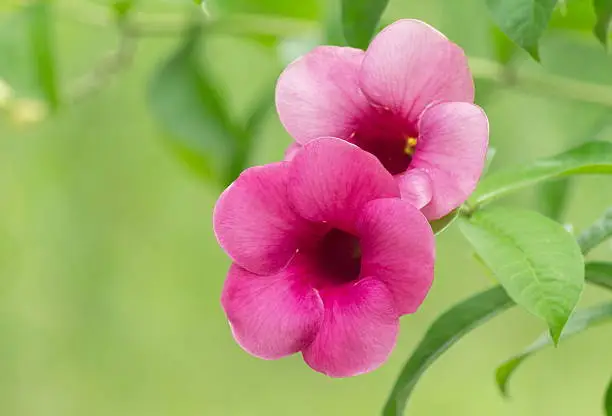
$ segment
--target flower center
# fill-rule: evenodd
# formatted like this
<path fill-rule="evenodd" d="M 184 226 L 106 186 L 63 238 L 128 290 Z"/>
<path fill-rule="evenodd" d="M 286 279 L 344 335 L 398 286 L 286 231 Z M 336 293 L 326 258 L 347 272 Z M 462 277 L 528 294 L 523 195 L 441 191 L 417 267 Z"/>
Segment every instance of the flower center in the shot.
<path fill-rule="evenodd" d="M 376 112 L 361 121 L 357 127 L 356 131 L 348 140 L 377 157 L 386 169 L 393 175 L 405 172 L 408 168 L 414 155 L 417 145 L 418 132 L 416 127 L 403 118 L 386 108 L 375 108 Z"/>
<path fill-rule="evenodd" d="M 361 252 L 359 240 L 356 236 L 337 229 L 332 229 L 323 237 L 318 246 L 315 254 L 318 265 L 322 273 L 325 277 L 325 281 L 320 283 L 323 285 L 335 285 L 357 280 L 359 277 L 361 266 Z"/>

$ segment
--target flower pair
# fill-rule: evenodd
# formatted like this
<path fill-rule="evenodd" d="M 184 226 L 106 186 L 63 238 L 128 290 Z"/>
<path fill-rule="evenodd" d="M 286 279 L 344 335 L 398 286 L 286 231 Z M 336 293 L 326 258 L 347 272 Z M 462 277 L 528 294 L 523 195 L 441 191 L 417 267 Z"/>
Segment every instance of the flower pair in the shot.
<path fill-rule="evenodd" d="M 488 138 L 488 122 L 482 110 L 473 104 L 473 83 L 462 50 L 428 25 L 414 20 L 401 20 L 388 27 L 375 38 L 367 51 L 338 47 L 319 47 L 289 66 L 281 76 L 277 86 L 277 107 L 280 119 L 296 142 L 288 152 L 286 161 L 248 169 L 221 195 L 214 212 L 214 229 L 220 244 L 233 260 L 222 295 L 222 303 L 237 342 L 252 355 L 272 360 L 301 351 L 307 364 L 316 370 L 334 377 L 350 376 L 373 370 L 386 360 L 396 341 L 400 316 L 417 310 L 433 282 L 434 237 L 427 220 L 440 218 L 459 206 L 473 190 L 483 168 Z"/>

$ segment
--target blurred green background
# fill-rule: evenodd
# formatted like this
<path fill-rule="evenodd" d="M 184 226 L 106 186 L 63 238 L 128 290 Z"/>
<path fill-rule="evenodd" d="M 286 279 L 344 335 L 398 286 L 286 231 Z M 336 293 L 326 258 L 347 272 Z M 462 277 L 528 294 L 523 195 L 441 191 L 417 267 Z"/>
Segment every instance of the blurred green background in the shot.
<path fill-rule="evenodd" d="M 216 243 L 211 226 L 211 212 L 220 187 L 202 180 L 175 157 L 146 103 L 148 84 L 154 70 L 176 46 L 179 36 L 155 36 L 141 40 L 133 62 L 99 91 L 37 123 L 18 123 L 6 112 L 0 120 L 0 416 L 214 415 L 243 416 L 378 415 L 400 368 L 433 319 L 451 304 L 493 284 L 455 228 L 439 236 L 435 286 L 419 313 L 402 318 L 401 338 L 389 362 L 373 373 L 349 379 L 330 379 L 309 369 L 298 356 L 271 362 L 251 358 L 234 343 L 218 300 L 229 261 Z M 602 394 L 612 373 L 611 327 L 598 327 L 528 361 L 511 382 L 512 401 L 499 396 L 493 378 L 494 367 L 529 343 L 545 326 L 535 318 L 516 308 L 469 335 L 426 372 L 407 410 L 413 415 L 602 415 Z M 592 137 L 612 138 L 605 119 L 611 109 L 478 81 L 478 95 L 491 120 L 491 144 L 498 149 L 492 170 L 556 153 Z M 274 49 L 246 39 L 222 35 L 212 37 L 207 59 L 233 114 L 243 116 L 257 95 L 269 87 L 281 68 Z M 490 23 L 483 0 L 392 0 L 384 19 L 419 18 L 439 28 L 472 56 L 494 59 Z M 520 53 L 519 71 L 548 72 L 580 80 L 612 85 L 612 59 L 587 29 L 594 17 L 586 14 L 586 31 L 549 29 L 542 43 L 542 69 Z M 113 26 L 100 27 L 85 23 L 87 0 L 58 0 L 56 4 L 55 39 L 62 85 L 89 70 L 99 57 L 116 46 L 117 34 Z M 575 180 L 565 220 L 578 230 L 594 221 L 612 201 L 612 182 L 607 177 L 582 177 Z M 250 164 L 279 160 L 290 139 L 271 110 L 256 141 Z M 220 5 L 242 13 L 261 11 L 277 2 L 277 12 L 307 18 L 319 16 L 316 2 L 221 0 Z M 197 13 L 192 2 L 146 0 L 139 11 L 166 14 Z M 508 203 L 533 207 L 535 191 L 519 194 Z M 583 305 L 610 296 L 589 286 L 584 294 Z M 597 249 L 593 257 L 612 260 L 612 244 Z M 3 68 L 18 65 L 7 55 L 0 55 Z M 565 19 L 559 12 L 555 23 L 574 22 L 571 12 Z"/>

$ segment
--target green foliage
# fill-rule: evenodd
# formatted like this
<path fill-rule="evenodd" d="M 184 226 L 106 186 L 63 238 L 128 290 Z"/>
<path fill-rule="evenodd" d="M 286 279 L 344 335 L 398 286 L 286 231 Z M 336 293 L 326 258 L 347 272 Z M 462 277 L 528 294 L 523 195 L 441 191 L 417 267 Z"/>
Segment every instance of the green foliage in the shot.
<path fill-rule="evenodd" d="M 612 208 L 609 208 L 600 219 L 591 226 L 583 231 L 578 238 L 579 243 L 582 249 L 585 254 L 607 239 L 612 237 Z"/>
<path fill-rule="evenodd" d="M 611 291 L 612 291 L 612 263 L 604 262 L 588 262 L 585 267 L 585 277 L 589 283 Z"/>
<path fill-rule="evenodd" d="M 430 222 L 433 231 L 436 235 L 441 233 L 447 229 L 458 217 L 458 210 L 455 210 L 440 219 L 438 219 Z"/>
<path fill-rule="evenodd" d="M 154 117 L 169 134 L 171 147 L 176 150 L 181 157 L 201 173 L 225 180 L 229 177 L 228 170 L 237 151 L 244 140 L 245 134 L 230 119 L 219 92 L 210 76 L 200 62 L 199 52 L 202 36 L 202 29 L 197 24 L 186 31 L 178 48 L 153 76 L 149 88 L 149 103 Z"/>
<path fill-rule="evenodd" d="M 584 283 L 584 263 L 580 248 L 572 236 L 559 224 L 535 212 L 515 209 L 495 208 L 476 212 L 468 218 L 461 218 L 460 226 L 463 233 L 487 266 L 491 270 L 512 299 L 532 313 L 545 320 L 548 325 L 553 340 L 557 342 L 568 319 L 579 299 Z"/>
<path fill-rule="evenodd" d="M 550 218 L 558 222 L 563 216 L 567 201 L 571 183 L 570 178 L 563 178 L 554 181 L 546 182 L 537 187 L 537 199 L 538 211 Z"/>
<path fill-rule="evenodd" d="M 585 309 L 576 311 L 568 322 L 562 333 L 562 339 L 581 333 L 595 325 L 612 320 L 612 303 L 608 302 Z M 547 346 L 553 343 L 548 333 L 544 333 L 528 347 L 524 351 L 508 360 L 498 367 L 496 371 L 496 382 L 503 395 L 508 396 L 508 383 L 511 376 L 521 363 L 526 359 Z"/>
<path fill-rule="evenodd" d="M 136 2 L 135 0 L 112 0 L 111 7 L 117 18 L 120 21 L 126 18 L 127 16 L 133 8 Z"/>
<path fill-rule="evenodd" d="M 366 49 L 372 37 L 376 30 L 382 14 L 386 8 L 389 0 L 342 0 L 342 20 L 344 35 L 348 45 L 359 48 Z"/>
<path fill-rule="evenodd" d="M 485 204 L 510 193 L 544 181 L 576 174 L 607 174 L 612 173 L 612 143 L 601 141 L 593 141 L 582 145 L 566 152 L 553 157 L 539 160 L 530 164 L 497 172 L 483 179 L 472 196 L 470 201 L 477 205 Z"/>
<path fill-rule="evenodd" d="M 494 48 L 495 54 L 497 61 L 504 65 L 509 64 L 515 56 L 518 49 L 515 43 L 510 40 L 507 35 L 502 32 L 497 26 L 492 26 L 491 28 L 493 44 Z"/>
<path fill-rule="evenodd" d="M 612 416 L 612 379 L 608 385 L 607 390 L 605 396 L 604 405 L 604 409 L 605 411 L 607 416 Z"/>
<path fill-rule="evenodd" d="M 297 18 L 318 19 L 322 13 L 322 2 L 315 0 L 287 1 L 271 0 L 207 0 L 205 3 L 213 12 L 217 10 L 221 12 L 230 13 L 273 15 Z"/>
<path fill-rule="evenodd" d="M 487 0 L 487 4 L 494 20 L 503 32 L 513 41 L 528 52 L 534 59 L 539 61 L 538 43 L 540 38 L 545 31 L 558 0 Z"/>
<path fill-rule="evenodd" d="M 384 416 L 400 416 L 404 414 L 404 409 L 413 390 L 420 377 L 435 360 L 470 331 L 483 324 L 515 304 L 501 287 L 495 287 L 486 291 L 473 296 L 449 309 L 435 320 L 403 368 L 394 386 L 383 412 Z"/>
<path fill-rule="evenodd" d="M 593 29 L 593 32 L 598 39 L 599 39 L 601 43 L 607 46 L 608 42 L 608 36 L 610 24 L 612 20 L 612 0 L 593 0 L 593 4 L 597 19 L 596 23 Z"/>
<path fill-rule="evenodd" d="M 37 0 L 28 3 L 23 9 L 27 17 L 31 48 L 33 55 L 33 60 L 35 75 L 41 91 L 51 110 L 55 110 L 59 105 L 60 101 L 57 83 L 56 68 L 56 63 L 53 44 L 54 34 L 52 28 L 53 17 L 52 14 L 52 3 L 46 0 Z"/>

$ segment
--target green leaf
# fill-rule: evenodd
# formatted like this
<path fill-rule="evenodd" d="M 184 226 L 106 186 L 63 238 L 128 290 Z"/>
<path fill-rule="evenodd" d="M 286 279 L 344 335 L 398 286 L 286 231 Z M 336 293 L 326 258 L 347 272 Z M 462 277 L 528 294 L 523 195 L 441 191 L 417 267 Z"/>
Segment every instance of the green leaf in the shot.
<path fill-rule="evenodd" d="M 610 24 L 612 20 L 612 0 L 593 0 L 593 4 L 597 19 L 596 23 L 593 29 L 593 32 L 603 45 L 607 47 L 608 41 L 608 36 L 609 32 Z"/>
<path fill-rule="evenodd" d="M 607 302 L 585 309 L 576 311 L 568 322 L 562 333 L 562 338 L 566 338 L 584 331 L 597 324 L 600 324 L 612 319 L 612 303 Z M 552 344 L 553 341 L 548 333 L 544 333 L 521 353 L 505 362 L 496 369 L 496 381 L 499 388 L 503 395 L 508 396 L 508 383 L 510 378 L 514 372 L 524 360 L 547 346 Z"/>
<path fill-rule="evenodd" d="M 543 181 L 560 178 L 576 174 L 612 174 L 612 143 L 603 141 L 592 141 L 553 157 L 539 160 L 530 164 L 496 172 L 484 178 L 470 199 L 472 205 L 483 205 L 508 194 Z"/>
<path fill-rule="evenodd" d="M 518 49 L 515 43 L 510 40 L 507 35 L 502 32 L 497 26 L 492 26 L 491 30 L 492 34 L 492 38 L 494 43 L 494 48 L 495 54 L 497 61 L 503 65 L 509 64 L 515 56 Z"/>
<path fill-rule="evenodd" d="M 487 0 L 486 2 L 493 19 L 504 33 L 513 41 L 528 52 L 535 60 L 539 61 L 538 43 L 548 24 L 558 0 Z"/>
<path fill-rule="evenodd" d="M 52 28 L 53 17 L 52 12 L 52 2 L 47 0 L 37 0 L 28 2 L 24 9 L 28 25 L 28 29 L 35 78 L 42 94 L 51 110 L 55 110 L 59 106 L 60 100 L 57 82 L 56 67 L 56 63 L 53 44 L 54 34 Z"/>
<path fill-rule="evenodd" d="M 516 305 L 503 288 L 498 286 L 473 296 L 454 306 L 436 319 L 403 368 L 397 380 L 385 407 L 384 416 L 398 416 L 402 415 L 412 391 L 423 374 L 435 361 L 439 357 L 468 333 L 511 307 Z M 591 262 L 586 265 L 586 278 L 589 283 L 612 290 L 612 263 L 599 263 Z"/>
<path fill-rule="evenodd" d="M 535 212 L 523 210 L 503 208 L 494 208 L 475 212 L 471 217 L 460 219 L 460 228 L 477 253 L 494 274 L 513 300 L 535 315 L 545 320 L 548 325 L 553 340 L 557 342 L 568 319 L 577 304 L 584 285 L 584 260 L 576 240 L 559 224 Z"/>
<path fill-rule="evenodd" d="M 438 219 L 430 222 L 430 226 L 432 227 L 434 234 L 438 235 L 444 231 L 457 219 L 458 215 L 458 210 L 455 210 L 440 219 Z"/>
<path fill-rule="evenodd" d="M 586 254 L 605 240 L 612 237 L 612 208 L 609 208 L 600 219 L 596 221 L 593 225 L 586 229 L 579 235 L 578 240 L 584 254 Z"/>
<path fill-rule="evenodd" d="M 607 390 L 605 396 L 604 405 L 604 409 L 605 411 L 607 416 L 612 416 L 612 379 L 608 385 Z"/>
<path fill-rule="evenodd" d="M 322 3 L 318 0 L 303 0 L 297 1 L 275 0 L 208 0 L 204 2 L 212 12 L 230 13 L 270 15 L 293 18 L 302 18 L 316 20 L 321 16 L 322 10 Z"/>
<path fill-rule="evenodd" d="M 119 21 L 123 21 L 128 15 L 134 7 L 136 0 L 113 0 L 111 3 L 111 7 L 116 17 Z"/>
<path fill-rule="evenodd" d="M 569 177 L 557 180 L 544 183 L 539 186 L 536 193 L 537 195 L 537 201 L 538 211 L 550 218 L 558 222 L 563 216 L 568 198 L 568 193 L 571 183 Z"/>
<path fill-rule="evenodd" d="M 230 119 L 219 92 L 215 88 L 215 84 L 200 62 L 198 51 L 201 43 L 201 28 L 193 25 L 185 34 L 177 50 L 158 69 L 150 82 L 148 98 L 153 116 L 169 135 L 171 146 L 183 160 L 202 174 L 226 181 L 231 162 L 245 134 Z"/>
<path fill-rule="evenodd" d="M 589 283 L 611 291 L 612 291 L 612 263 L 604 262 L 588 262 L 585 267 L 585 278 Z"/>
<path fill-rule="evenodd" d="M 344 36 L 349 46 L 352 46 L 357 48 L 366 49 L 372 37 L 376 30 L 381 17 L 388 4 L 389 0 L 342 0 L 342 20 Z"/>
<path fill-rule="evenodd" d="M 402 370 L 397 380 L 383 411 L 384 416 L 400 416 L 404 414 L 404 409 L 413 390 L 422 375 L 436 359 L 469 332 L 507 309 L 514 304 L 503 289 L 498 286 L 473 296 L 454 306 L 445 312 L 434 321 Z"/>

